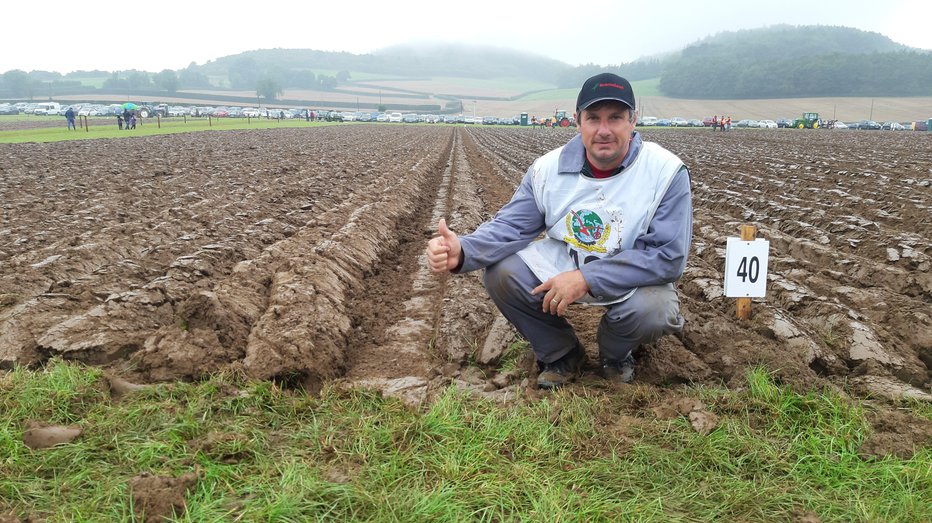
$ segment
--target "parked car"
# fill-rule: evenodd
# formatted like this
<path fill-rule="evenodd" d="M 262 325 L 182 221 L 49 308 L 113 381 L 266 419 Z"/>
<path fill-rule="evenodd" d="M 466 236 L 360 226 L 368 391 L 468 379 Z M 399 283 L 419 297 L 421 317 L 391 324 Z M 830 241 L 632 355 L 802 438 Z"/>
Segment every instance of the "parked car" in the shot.
<path fill-rule="evenodd" d="M 691 127 L 703 127 L 704 125 L 702 121 L 703 120 L 695 119 L 690 119 L 687 124 Z"/>
<path fill-rule="evenodd" d="M 45 102 L 41 103 L 37 103 L 35 108 L 33 108 L 33 114 L 38 115 L 50 115 L 48 114 L 57 115 L 61 107 L 60 103 L 55 102 Z"/>
<path fill-rule="evenodd" d="M 656 120 L 654 125 L 659 126 L 667 127 L 671 126 L 671 119 L 662 118 Z"/>
<path fill-rule="evenodd" d="M 783 118 L 776 120 L 777 127 L 780 128 L 792 128 L 793 126 L 793 119 L 786 118 Z"/>
<path fill-rule="evenodd" d="M 918 121 L 915 121 L 912 126 L 913 130 L 918 131 L 928 131 L 928 121 L 926 120 L 922 120 Z"/>
<path fill-rule="evenodd" d="M 706 117 L 702 119 L 702 125 L 706 127 L 711 127 L 713 124 L 714 117 Z M 718 120 L 715 120 L 715 124 L 718 125 Z"/>
<path fill-rule="evenodd" d="M 896 131 L 907 130 L 906 126 L 898 122 L 885 122 L 882 126 L 882 130 L 891 130 Z"/>
<path fill-rule="evenodd" d="M 778 128 L 777 124 L 775 121 L 771 120 L 760 120 L 759 123 L 758 127 L 761 128 L 775 129 Z"/>
<path fill-rule="evenodd" d="M 657 118 L 652 116 L 646 116 L 639 119 L 636 125 L 643 126 L 652 126 L 657 125 Z"/>
<path fill-rule="evenodd" d="M 881 130 L 881 125 L 875 121 L 869 120 L 862 120 L 857 123 L 857 129 L 862 130 Z"/>
<path fill-rule="evenodd" d="M 848 129 L 849 127 L 846 123 L 840 120 L 836 120 L 834 123 L 832 128 L 837 129 Z"/>
<path fill-rule="evenodd" d="M 685 127 L 689 125 L 688 121 L 684 118 L 680 117 L 674 117 L 670 119 L 670 125 L 674 127 Z"/>
<path fill-rule="evenodd" d="M 402 122 L 403 120 L 403 114 L 399 112 L 392 112 L 389 116 L 389 122 L 398 123 Z"/>
<path fill-rule="evenodd" d="M 415 113 L 407 113 L 402 116 L 402 120 L 400 120 L 404 123 L 417 123 L 419 119 L 418 120 L 418 115 Z"/>

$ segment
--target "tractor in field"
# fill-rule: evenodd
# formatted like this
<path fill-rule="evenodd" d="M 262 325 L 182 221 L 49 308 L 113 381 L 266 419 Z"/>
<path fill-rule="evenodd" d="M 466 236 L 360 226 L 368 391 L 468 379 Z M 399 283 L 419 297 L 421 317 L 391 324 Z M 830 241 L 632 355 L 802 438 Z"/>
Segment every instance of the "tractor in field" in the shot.
<path fill-rule="evenodd" d="M 801 118 L 794 119 L 793 126 L 794 128 L 803 129 L 807 128 L 812 129 L 818 129 L 821 124 L 818 113 L 810 112 L 805 112 Z"/>
<path fill-rule="evenodd" d="M 572 113 L 569 113 L 565 110 L 556 110 L 554 115 L 551 120 L 552 126 L 556 127 L 557 126 L 566 128 L 571 126 L 574 127 L 576 126 L 575 118 L 573 117 Z"/>

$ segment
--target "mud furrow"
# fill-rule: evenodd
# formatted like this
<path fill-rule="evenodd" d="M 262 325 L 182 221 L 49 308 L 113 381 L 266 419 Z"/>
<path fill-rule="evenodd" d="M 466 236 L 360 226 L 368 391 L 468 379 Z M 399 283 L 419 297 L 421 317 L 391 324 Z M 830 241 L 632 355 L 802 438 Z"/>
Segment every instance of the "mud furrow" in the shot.
<path fill-rule="evenodd" d="M 366 288 L 372 291 L 353 304 L 355 332 L 348 346 L 351 363 L 345 378 L 352 383 L 375 387 L 413 403 L 424 400 L 431 388 L 456 375 L 458 371 L 446 370 L 446 376 L 439 376 L 438 369 L 456 369 L 474 352 L 476 343 L 484 336 L 492 314 L 489 304 L 482 298 L 483 292 L 477 278 L 458 279 L 430 273 L 424 259 L 424 244 L 435 232 L 439 217 L 446 217 L 451 227 L 474 225 L 480 221 L 475 170 L 469 162 L 461 133 L 458 129 L 451 137 L 445 160 L 434 174 L 433 190 L 416 203 L 417 209 L 398 231 L 399 246 L 380 266 L 380 271 L 366 279 Z M 419 212 L 430 207 L 431 213 Z"/>
<path fill-rule="evenodd" d="M 400 395 L 411 401 L 420 401 L 426 392 L 429 369 L 437 365 L 437 356 L 428 350 L 433 330 L 433 318 L 439 287 L 424 271 L 421 257 L 425 242 L 430 237 L 429 223 L 434 214 L 427 210 L 436 206 L 437 195 L 441 194 L 455 140 L 454 133 L 450 129 L 444 147 L 431 163 L 416 197 L 407 203 L 393 229 L 381 238 L 384 254 L 371 272 L 354 290 L 347 308 L 353 328 L 347 339 L 346 354 L 347 367 L 344 378 L 351 383 L 378 388 L 388 393 Z"/>

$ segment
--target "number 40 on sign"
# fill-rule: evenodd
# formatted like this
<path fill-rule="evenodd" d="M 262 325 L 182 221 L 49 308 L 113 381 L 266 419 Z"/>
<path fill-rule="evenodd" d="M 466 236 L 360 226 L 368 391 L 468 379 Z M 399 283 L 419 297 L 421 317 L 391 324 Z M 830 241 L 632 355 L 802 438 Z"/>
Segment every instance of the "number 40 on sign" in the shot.
<path fill-rule="evenodd" d="M 764 297 L 766 293 L 769 241 L 762 239 L 758 239 L 751 241 L 745 241 L 735 237 L 727 238 L 724 289 L 725 297 Z"/>

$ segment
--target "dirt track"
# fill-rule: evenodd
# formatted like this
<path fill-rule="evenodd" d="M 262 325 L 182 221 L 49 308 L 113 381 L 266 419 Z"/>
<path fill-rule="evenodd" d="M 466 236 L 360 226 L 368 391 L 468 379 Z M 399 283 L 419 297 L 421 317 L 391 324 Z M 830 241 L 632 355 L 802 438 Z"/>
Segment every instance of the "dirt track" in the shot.
<path fill-rule="evenodd" d="M 506 202 L 533 158 L 570 138 L 564 130 L 371 125 L 277 130 L 211 132 L 128 139 L 0 146 L 0 365 L 36 364 L 55 356 L 107 367 L 131 379 L 149 381 L 194 379 L 213 371 L 232 369 L 313 389 L 332 379 L 373 386 L 415 402 L 453 381 L 503 399 L 522 392 L 516 377 L 467 363 L 491 361 L 512 335 L 483 292 L 477 275 L 437 277 L 424 270 L 423 247 L 441 216 L 458 232 L 470 231 Z M 680 155 L 691 169 L 695 209 L 693 253 L 679 291 L 687 328 L 682 340 L 669 337 L 641 351 L 637 381 L 654 385 L 739 380 L 748 366 L 764 365 L 785 382 L 807 390 L 833 384 L 857 394 L 932 399 L 932 260 L 932 145 L 925 134 L 812 131 L 749 131 L 721 134 L 700 130 L 645 134 Z M 755 301 L 752 321 L 736 320 L 733 300 L 722 297 L 725 240 L 744 223 L 754 223 L 771 243 L 768 298 Z M 579 307 L 570 317 L 593 352 L 596 310 Z M 587 374 L 581 386 L 600 384 Z"/>

